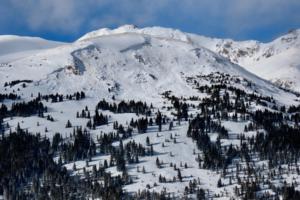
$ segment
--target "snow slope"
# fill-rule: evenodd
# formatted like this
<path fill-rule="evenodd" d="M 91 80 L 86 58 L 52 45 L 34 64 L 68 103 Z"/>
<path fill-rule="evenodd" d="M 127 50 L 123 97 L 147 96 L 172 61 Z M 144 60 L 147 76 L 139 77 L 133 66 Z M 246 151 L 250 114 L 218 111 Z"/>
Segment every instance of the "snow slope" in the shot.
<path fill-rule="evenodd" d="M 238 65 L 192 41 L 188 35 L 177 30 L 167 29 L 157 27 L 141 29 L 127 25 L 114 30 L 102 29 L 88 34 L 73 43 L 42 51 L 30 56 L 10 62 L 0 70 L 0 84 L 16 80 L 30 79 L 34 81 L 34 90 L 30 87 L 26 90 L 39 92 L 46 93 L 71 93 L 82 89 L 89 92 L 91 96 L 106 97 L 116 96 L 122 99 L 131 99 L 131 98 L 148 100 L 160 98 L 161 93 L 169 90 L 178 96 L 193 96 L 197 91 L 187 84 L 187 77 L 210 74 L 218 72 L 246 79 L 254 84 L 255 88 L 250 89 L 245 87 L 243 89 L 273 97 L 280 102 L 288 104 L 293 104 L 295 98 L 293 94 L 287 93 L 242 68 Z"/>
<path fill-rule="evenodd" d="M 256 41 L 234 41 L 230 39 L 215 39 L 203 37 L 191 34 L 189 35 L 194 42 L 207 48 L 229 59 L 233 62 L 238 64 L 253 73 L 261 77 L 271 81 L 285 88 L 294 90 L 298 92 L 300 91 L 300 60 L 299 56 L 300 50 L 300 29 L 291 31 L 287 34 L 280 37 L 268 43 L 263 43 Z"/>
<path fill-rule="evenodd" d="M 4 63 L 12 61 L 18 59 L 23 58 L 30 55 L 45 49 L 53 48 L 64 44 L 64 43 L 52 41 L 45 40 L 41 38 L 33 37 L 24 37 L 12 35 L 1 35 L 0 38 L 0 63 Z"/>
<path fill-rule="evenodd" d="M 206 37 L 193 34 L 184 33 L 178 30 L 169 29 L 158 27 L 154 27 L 139 29 L 131 25 L 127 25 L 113 30 L 107 29 L 102 29 L 88 33 L 78 40 L 81 41 L 90 39 L 101 36 L 108 35 L 125 33 L 131 32 L 149 35 L 156 37 L 175 40 L 192 43 L 197 46 L 201 46 L 227 58 L 231 61 L 242 66 L 247 70 L 263 78 L 271 81 L 285 88 L 294 90 L 300 92 L 300 83 L 299 79 L 300 75 L 300 60 L 299 56 L 300 48 L 300 30 L 292 30 L 287 34 L 278 38 L 271 42 L 267 43 L 260 43 L 262 42 L 252 40 L 248 41 L 236 41 L 229 39 L 219 39 Z"/>

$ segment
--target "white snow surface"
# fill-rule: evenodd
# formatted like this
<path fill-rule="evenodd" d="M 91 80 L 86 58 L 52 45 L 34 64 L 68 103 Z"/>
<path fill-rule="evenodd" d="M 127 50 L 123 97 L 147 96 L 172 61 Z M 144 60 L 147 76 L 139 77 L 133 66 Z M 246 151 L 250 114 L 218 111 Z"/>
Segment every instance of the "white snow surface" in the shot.
<path fill-rule="evenodd" d="M 300 90 L 300 60 L 299 56 L 300 50 L 300 29 L 296 30 L 292 30 L 288 33 L 270 42 L 264 43 L 252 40 L 246 41 L 235 41 L 231 39 L 219 39 L 206 37 L 198 35 L 181 32 L 181 31 L 168 28 L 154 27 L 149 27 L 140 29 L 132 25 L 125 25 L 113 30 L 105 28 L 88 33 L 79 39 L 78 41 L 90 40 L 94 38 L 109 35 L 116 35 L 126 33 L 137 33 L 167 40 L 176 40 L 191 43 L 197 46 L 201 46 L 206 48 L 229 59 L 233 62 L 243 67 L 253 73 L 263 78 L 271 81 L 282 87 L 299 92 Z"/>
<path fill-rule="evenodd" d="M 63 42 L 49 41 L 41 38 L 35 37 L 26 37 L 11 35 L 0 35 L 0 63 L 4 63 L 8 62 L 25 57 L 38 52 L 42 50 L 57 47 L 64 44 Z"/>
<path fill-rule="evenodd" d="M 102 29 L 87 34 L 73 43 L 60 45 L 54 48 L 46 48 L 54 45 L 51 43 L 41 51 L 0 65 L 0 84 L 16 80 L 30 79 L 34 81 L 33 90 L 30 86 L 27 90 L 45 93 L 70 93 L 82 90 L 87 91 L 90 96 L 110 97 L 114 95 L 122 99 L 134 99 L 152 100 L 160 97 L 162 92 L 170 90 L 177 96 L 191 96 L 197 94 L 195 90 L 185 82 L 188 76 L 205 75 L 217 72 L 224 73 L 244 78 L 255 84 L 255 91 L 268 96 L 272 96 L 281 103 L 288 104 L 294 104 L 295 96 L 277 88 L 272 84 L 260 78 L 222 56 L 207 49 L 214 40 L 181 32 L 177 30 L 155 27 L 139 29 L 131 25 L 126 25 L 113 30 Z M 38 43 L 27 48 L 26 53 L 31 48 L 39 46 L 41 39 L 29 39 Z M 12 42 L 13 45 L 24 47 L 23 43 Z M 18 40 L 13 37 L 13 41 Z M 17 50 L 11 52 L 17 53 Z"/>
<path fill-rule="evenodd" d="M 292 30 L 288 33 L 268 43 L 264 43 L 252 40 L 248 41 L 236 41 L 229 39 L 214 39 L 190 34 L 191 40 L 196 43 L 205 47 L 229 59 L 233 62 L 243 67 L 253 73 L 263 78 L 271 81 L 282 87 L 299 92 L 300 90 L 300 60 L 299 56 L 300 52 L 300 29 Z"/>

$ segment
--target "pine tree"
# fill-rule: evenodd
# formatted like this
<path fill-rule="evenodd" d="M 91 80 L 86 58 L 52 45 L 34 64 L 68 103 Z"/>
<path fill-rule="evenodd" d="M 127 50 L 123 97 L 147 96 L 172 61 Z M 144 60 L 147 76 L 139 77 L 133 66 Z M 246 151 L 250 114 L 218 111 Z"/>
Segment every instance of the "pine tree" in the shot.
<path fill-rule="evenodd" d="M 76 171 L 77 170 L 76 165 L 76 163 L 74 161 L 73 167 L 73 171 Z"/>
<path fill-rule="evenodd" d="M 169 131 L 171 131 L 173 127 L 173 121 L 171 121 L 169 125 Z"/>
<path fill-rule="evenodd" d="M 150 140 L 148 136 L 146 138 L 146 145 L 149 146 L 150 146 Z"/>
<path fill-rule="evenodd" d="M 157 156 L 156 161 L 156 165 L 159 169 L 160 167 L 160 162 Z"/>
<path fill-rule="evenodd" d="M 177 178 L 178 178 L 180 182 L 182 182 L 182 178 L 180 169 L 177 169 Z"/>
<path fill-rule="evenodd" d="M 71 128 L 72 126 L 71 122 L 68 120 L 66 126 L 66 128 Z"/>
<path fill-rule="evenodd" d="M 222 183 L 221 179 L 219 179 L 217 183 L 217 187 L 219 188 L 223 186 Z"/>
<path fill-rule="evenodd" d="M 156 123 L 158 126 L 158 131 L 161 132 L 162 128 L 162 117 L 160 111 L 158 111 L 156 118 Z"/>

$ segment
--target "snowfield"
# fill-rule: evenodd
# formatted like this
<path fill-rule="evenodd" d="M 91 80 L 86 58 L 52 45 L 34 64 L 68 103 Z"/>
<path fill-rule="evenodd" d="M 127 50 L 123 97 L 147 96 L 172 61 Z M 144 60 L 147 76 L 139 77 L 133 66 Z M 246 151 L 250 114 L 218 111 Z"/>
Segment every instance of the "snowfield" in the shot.
<path fill-rule="evenodd" d="M 39 52 L 43 50 L 57 47 L 62 45 L 65 43 L 60 42 L 50 41 L 35 37 L 25 37 L 10 35 L 1 35 L 0 38 L 0 47 L 1 45 L 0 54 L 0 62 L 1 64 L 10 62 L 16 60 L 21 59 L 28 56 Z"/>

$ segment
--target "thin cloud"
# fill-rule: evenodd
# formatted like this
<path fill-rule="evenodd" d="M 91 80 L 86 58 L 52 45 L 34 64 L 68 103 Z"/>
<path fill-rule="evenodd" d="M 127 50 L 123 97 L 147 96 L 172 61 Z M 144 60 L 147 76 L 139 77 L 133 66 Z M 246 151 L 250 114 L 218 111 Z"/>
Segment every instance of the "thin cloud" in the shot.
<path fill-rule="evenodd" d="M 20 27 L 37 32 L 45 31 L 76 35 L 85 31 L 105 27 L 115 27 L 124 24 L 135 24 L 139 26 L 159 25 L 185 29 L 200 32 L 210 33 L 221 32 L 225 34 L 234 36 L 267 26 L 274 26 L 281 24 L 300 25 L 300 0 L 226 0 L 154 0 L 150 1 L 146 0 L 63 0 L 53 0 L 49 1 L 39 0 L 7 0 L 0 5 L 0 10 L 2 14 L 2 19 L 0 19 L 0 24 L 2 31 L 6 29 Z"/>

